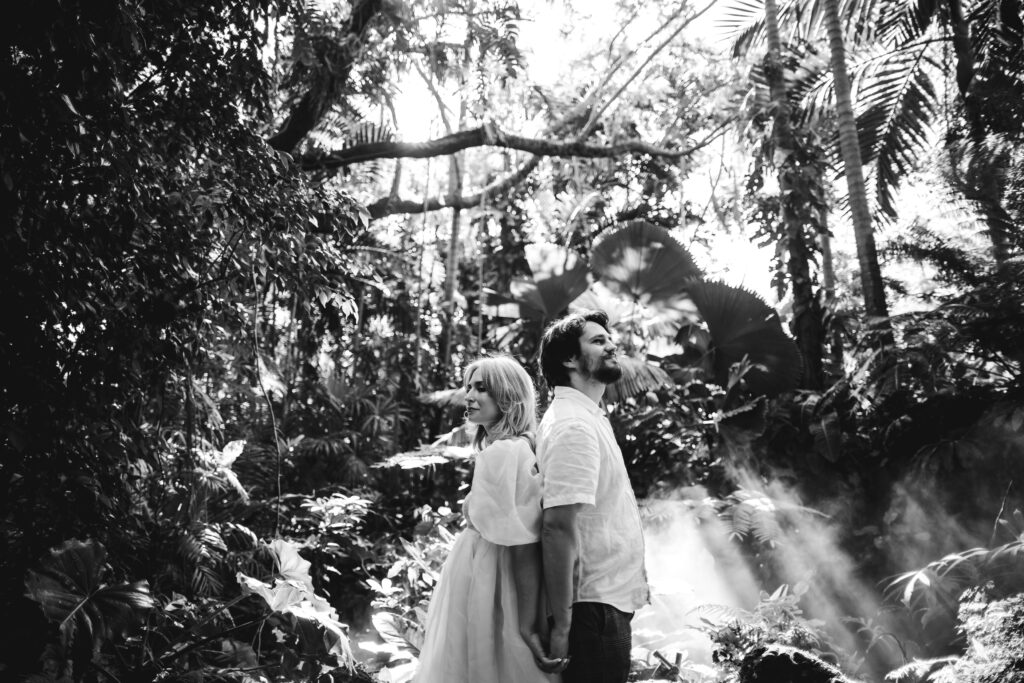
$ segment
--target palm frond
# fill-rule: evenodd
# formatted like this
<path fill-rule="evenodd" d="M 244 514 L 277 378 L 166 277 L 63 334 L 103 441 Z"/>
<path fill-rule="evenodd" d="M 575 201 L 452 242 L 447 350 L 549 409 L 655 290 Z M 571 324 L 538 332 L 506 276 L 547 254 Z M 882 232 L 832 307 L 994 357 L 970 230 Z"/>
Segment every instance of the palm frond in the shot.
<path fill-rule="evenodd" d="M 213 524 L 202 524 L 186 530 L 180 536 L 178 546 L 179 553 L 188 572 L 190 589 L 197 595 L 202 596 L 214 595 L 222 590 L 224 585 L 224 558 L 228 551 L 227 545 L 218 530 L 218 526 Z"/>
<path fill-rule="evenodd" d="M 904 2 L 890 3 L 880 3 L 879 12 L 876 23 L 877 29 L 876 37 L 879 44 L 889 48 L 908 45 L 923 38 L 936 19 L 940 4 L 935 0 L 908 0 Z"/>
<path fill-rule="evenodd" d="M 1024 48 L 1024 21 L 1021 17 L 1024 10 L 1020 0 L 981 0 L 970 10 L 968 19 L 970 23 L 972 48 L 982 64 L 982 68 L 989 67 L 1020 75 L 1024 70 L 1024 66 L 1021 62 L 1022 52 Z"/>
<path fill-rule="evenodd" d="M 732 57 L 739 57 L 766 46 L 763 0 L 732 0 L 724 10 L 717 23 L 725 38 L 731 41 Z M 825 32 L 825 14 L 823 1 L 807 2 L 803 0 L 785 0 L 778 5 L 778 20 L 783 44 L 794 44 L 817 41 Z M 868 0 L 846 0 L 839 3 L 840 21 L 845 30 L 843 38 L 848 47 L 867 43 L 875 38 L 877 29 L 876 15 L 879 4 Z"/>
<path fill-rule="evenodd" d="M 644 360 L 622 355 L 619 359 L 619 365 L 622 372 L 621 378 L 607 387 L 605 395 L 606 400 L 613 403 L 666 386 L 672 383 L 670 376 L 661 368 L 651 364 Z"/>
<path fill-rule="evenodd" d="M 764 6 L 762 0 L 733 0 L 723 9 L 722 14 L 717 23 L 719 29 L 727 39 L 731 40 L 733 57 L 739 57 L 743 55 L 754 45 L 763 44 L 764 23 Z"/>
<path fill-rule="evenodd" d="M 861 86 L 858 93 L 863 110 L 858 115 L 862 162 L 876 164 L 875 193 L 880 209 L 890 216 L 895 216 L 894 193 L 901 179 L 914 169 L 926 151 L 932 121 L 936 113 L 937 101 L 934 86 L 925 68 L 933 64 L 926 54 L 928 46 L 922 45 L 910 50 L 900 50 L 884 54 L 863 73 Z"/>
<path fill-rule="evenodd" d="M 835 99 L 834 86 L 834 79 L 830 64 L 826 57 L 814 51 L 807 50 L 800 54 L 792 73 L 788 74 L 787 93 L 799 106 L 802 122 L 806 124 L 824 119 L 833 111 Z"/>

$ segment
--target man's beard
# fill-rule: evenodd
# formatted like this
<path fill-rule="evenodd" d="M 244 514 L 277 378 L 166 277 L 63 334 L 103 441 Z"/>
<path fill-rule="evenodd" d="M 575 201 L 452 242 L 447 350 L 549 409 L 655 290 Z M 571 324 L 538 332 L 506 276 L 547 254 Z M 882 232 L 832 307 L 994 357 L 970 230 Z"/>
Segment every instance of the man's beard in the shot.
<path fill-rule="evenodd" d="M 583 370 L 582 374 L 587 378 L 591 378 L 599 382 L 607 385 L 615 382 L 621 378 L 622 374 L 622 369 L 617 365 L 611 365 L 607 363 L 605 358 L 598 359 L 595 363 L 596 367 L 592 366 L 590 361 L 584 357 Z"/>

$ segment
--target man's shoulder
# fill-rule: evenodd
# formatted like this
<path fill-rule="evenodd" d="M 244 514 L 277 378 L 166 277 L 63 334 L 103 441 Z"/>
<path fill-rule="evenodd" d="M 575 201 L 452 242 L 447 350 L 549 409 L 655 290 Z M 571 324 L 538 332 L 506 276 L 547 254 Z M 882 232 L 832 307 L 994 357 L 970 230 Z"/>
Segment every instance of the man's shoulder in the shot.
<path fill-rule="evenodd" d="M 594 417 L 591 412 L 571 401 L 554 399 L 545 412 L 540 423 L 540 429 L 547 430 L 575 423 L 587 425 L 594 421 Z"/>
<path fill-rule="evenodd" d="M 593 417 L 584 411 L 580 412 L 564 411 L 566 412 L 547 413 L 538 428 L 538 454 L 542 451 L 548 452 L 554 444 L 558 443 L 560 447 L 575 443 L 589 442 L 595 433 Z"/>
<path fill-rule="evenodd" d="M 549 404 L 545 414 L 546 419 L 549 415 L 560 417 L 575 415 L 591 416 L 592 411 L 588 405 L 575 396 L 569 395 L 555 395 Z"/>

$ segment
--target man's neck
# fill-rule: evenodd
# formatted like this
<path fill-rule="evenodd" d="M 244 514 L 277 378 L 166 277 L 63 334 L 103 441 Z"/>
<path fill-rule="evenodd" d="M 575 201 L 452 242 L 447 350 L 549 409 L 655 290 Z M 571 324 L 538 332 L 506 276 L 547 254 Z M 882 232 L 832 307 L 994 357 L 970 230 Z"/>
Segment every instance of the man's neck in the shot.
<path fill-rule="evenodd" d="M 584 394 L 596 404 L 600 404 L 607 385 L 592 379 L 586 379 L 576 372 L 570 374 L 570 386 Z"/>

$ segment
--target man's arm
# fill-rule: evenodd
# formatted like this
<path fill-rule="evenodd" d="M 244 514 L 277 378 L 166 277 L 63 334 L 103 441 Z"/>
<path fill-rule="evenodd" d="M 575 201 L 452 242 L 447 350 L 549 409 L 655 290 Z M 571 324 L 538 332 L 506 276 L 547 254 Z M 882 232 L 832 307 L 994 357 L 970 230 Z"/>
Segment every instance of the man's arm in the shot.
<path fill-rule="evenodd" d="M 541 540 L 545 585 L 554 620 L 550 637 L 549 656 L 553 659 L 564 659 L 568 653 L 568 636 L 572 618 L 573 572 L 577 556 L 577 530 L 576 519 L 581 503 L 551 507 L 544 510 Z"/>

